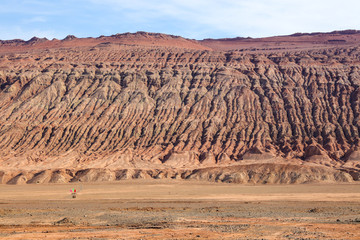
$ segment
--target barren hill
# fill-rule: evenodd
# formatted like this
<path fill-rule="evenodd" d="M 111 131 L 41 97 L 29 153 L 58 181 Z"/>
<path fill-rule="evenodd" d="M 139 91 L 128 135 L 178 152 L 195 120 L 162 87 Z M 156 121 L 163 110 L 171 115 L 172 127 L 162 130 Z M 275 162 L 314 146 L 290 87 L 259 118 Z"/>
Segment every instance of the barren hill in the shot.
<path fill-rule="evenodd" d="M 245 183 L 299 183 L 319 181 L 334 182 L 347 182 L 359 179 L 360 165 L 359 140 L 360 88 L 360 51 L 358 38 L 359 33 L 350 31 L 327 34 L 297 34 L 292 36 L 272 38 L 273 43 L 285 38 L 291 46 L 282 50 L 274 49 L 261 50 L 261 46 L 268 40 L 257 39 L 258 50 L 249 53 L 239 50 L 243 43 L 250 40 L 237 39 L 196 41 L 170 35 L 149 33 L 122 34 L 105 37 L 82 39 L 70 36 L 62 40 L 51 40 L 34 38 L 28 41 L 16 40 L 0 41 L 0 183 L 27 183 L 117 180 L 131 178 L 176 178 Z M 297 44 L 309 37 L 305 48 Z M 220 51 L 231 45 L 231 51 Z M 321 45 L 316 42 L 321 36 Z M 335 41 L 345 39 L 347 43 Z"/>
<path fill-rule="evenodd" d="M 210 50 L 210 48 L 201 44 L 197 41 L 183 38 L 179 36 L 168 35 L 159 33 L 137 32 L 135 33 L 126 33 L 109 36 L 101 36 L 97 38 L 78 38 L 72 35 L 69 35 L 65 38 L 61 40 L 56 39 L 50 40 L 43 38 L 34 37 L 27 41 L 18 39 L 12 40 L 0 40 L 0 53 L 9 53 L 29 51 L 65 48 L 94 47 L 99 47 L 111 44 L 116 45 L 125 45 L 143 47 L 164 47 L 179 48 L 197 50 Z M 88 49 L 84 49 L 86 52 Z"/>
<path fill-rule="evenodd" d="M 320 49 L 325 49 L 333 47 L 343 47 L 358 46 L 360 41 L 360 31 L 354 30 L 346 30 L 344 31 L 336 31 L 328 33 L 298 33 L 287 36 L 280 36 L 261 38 L 244 38 L 240 37 L 236 38 L 214 39 L 205 39 L 199 42 L 204 45 L 217 50 L 228 50 L 252 53 L 266 53 L 273 52 L 296 51 Z"/>

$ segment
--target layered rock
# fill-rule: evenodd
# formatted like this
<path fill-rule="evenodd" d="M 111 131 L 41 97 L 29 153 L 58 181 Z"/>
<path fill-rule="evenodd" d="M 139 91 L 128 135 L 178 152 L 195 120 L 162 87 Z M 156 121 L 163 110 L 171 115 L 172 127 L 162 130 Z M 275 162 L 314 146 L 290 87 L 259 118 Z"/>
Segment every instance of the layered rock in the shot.
<path fill-rule="evenodd" d="M 282 165 L 303 166 L 290 171 L 301 172 L 311 168 L 322 174 L 329 173 L 332 177 L 316 177 L 284 182 L 302 182 L 321 179 L 350 179 L 348 173 L 355 179 L 360 169 L 348 161 L 357 160 L 356 154 L 346 162 L 350 154 L 359 147 L 360 68 L 359 61 L 360 52 L 358 47 L 333 48 L 301 52 L 258 54 L 244 54 L 238 51 L 223 52 L 163 46 L 120 45 L 111 42 L 87 47 L 55 48 L 12 54 L 1 54 L 0 61 L 0 165 L 4 173 L 19 170 L 25 171 L 17 179 L 11 178 L 2 182 L 37 182 L 34 176 L 21 178 L 27 174 L 42 173 L 36 176 L 46 182 L 72 180 L 65 174 L 56 175 L 56 171 L 78 171 L 96 169 L 104 169 L 100 179 L 117 180 L 117 169 L 138 170 L 146 175 L 148 170 L 174 171 L 181 176 L 183 172 L 201 169 L 209 174 L 216 171 L 209 167 L 233 168 L 233 175 L 240 169 L 234 165 L 251 166 L 265 164 L 273 166 L 273 170 L 278 175 Z M 251 182 L 246 177 L 232 182 Z M 70 37 L 66 42 L 81 41 Z M 283 181 L 278 178 L 269 182 L 279 183 Z M 196 178 L 197 174 L 193 173 L 190 178 Z M 263 177 L 256 182 L 264 182 Z M 86 171 L 82 176 L 90 175 Z"/>
<path fill-rule="evenodd" d="M 31 184 L 54 183 L 89 182 L 118 181 L 132 179 L 176 179 L 206 181 L 215 182 L 249 184 L 291 184 L 314 183 L 334 183 L 339 182 L 343 183 L 352 182 L 353 178 L 347 173 L 338 171 L 324 167 L 319 167 L 303 166 L 284 164 L 253 164 L 249 165 L 242 165 L 223 167 L 217 167 L 194 169 L 111 169 L 96 168 L 77 170 L 66 169 L 33 171 L 0 172 L 0 183 L 15 184 Z"/>

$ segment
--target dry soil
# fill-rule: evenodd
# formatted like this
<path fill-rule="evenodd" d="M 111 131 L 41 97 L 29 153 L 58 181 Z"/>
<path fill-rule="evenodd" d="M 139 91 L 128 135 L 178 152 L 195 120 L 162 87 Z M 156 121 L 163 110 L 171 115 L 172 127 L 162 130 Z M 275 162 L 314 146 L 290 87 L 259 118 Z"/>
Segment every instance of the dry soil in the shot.
<path fill-rule="evenodd" d="M 360 239 L 360 184 L 339 184 L 265 185 L 241 185 L 217 183 L 208 183 L 172 180 L 133 180 L 116 182 L 76 184 L 0 185 L 0 238 L 5 239 Z M 73 199 L 70 192 L 72 188 L 77 188 L 77 197 Z"/>

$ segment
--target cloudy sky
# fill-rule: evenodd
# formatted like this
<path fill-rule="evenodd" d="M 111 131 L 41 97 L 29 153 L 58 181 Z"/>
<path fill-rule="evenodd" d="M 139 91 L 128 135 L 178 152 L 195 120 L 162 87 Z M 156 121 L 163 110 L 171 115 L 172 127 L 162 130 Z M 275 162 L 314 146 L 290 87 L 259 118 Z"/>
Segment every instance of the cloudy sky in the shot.
<path fill-rule="evenodd" d="M 324 32 L 336 30 L 355 29 L 360 29 L 360 2 L 355 0 L 222 0 L 0 0 L 0 39 L 8 39 L 21 38 L 27 40 L 34 36 L 61 39 L 70 34 L 80 37 L 96 37 L 102 35 L 110 35 L 118 33 L 142 31 L 166 33 L 196 39 L 234 37 L 259 37 L 291 34 L 297 32 Z"/>

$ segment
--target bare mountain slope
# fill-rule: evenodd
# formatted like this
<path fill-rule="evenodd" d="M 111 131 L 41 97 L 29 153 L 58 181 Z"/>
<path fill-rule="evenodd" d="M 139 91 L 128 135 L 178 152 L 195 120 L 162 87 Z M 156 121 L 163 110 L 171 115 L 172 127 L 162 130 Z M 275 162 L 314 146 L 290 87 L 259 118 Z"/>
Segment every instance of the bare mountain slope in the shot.
<path fill-rule="evenodd" d="M 200 41 L 202 45 L 218 50 L 228 50 L 255 53 L 267 52 L 265 53 L 274 52 L 295 51 L 321 49 L 325 49 L 335 47 L 341 47 L 358 46 L 360 41 L 360 31 L 354 30 L 346 30 L 344 31 L 336 31 L 328 33 L 298 33 L 287 36 L 280 36 L 260 38 L 244 38 L 240 37 L 236 38 L 214 39 L 205 39 Z"/>
<path fill-rule="evenodd" d="M 101 36 L 97 38 L 78 38 L 72 35 L 69 35 L 65 38 L 61 40 L 56 39 L 50 40 L 43 38 L 34 37 L 28 41 L 20 40 L 20 39 L 0 41 L 0 53 L 9 53 L 39 50 L 65 48 L 105 46 L 110 44 L 119 45 L 139 46 L 144 47 L 169 47 L 174 48 L 174 47 L 186 49 L 201 50 L 210 50 L 210 48 L 205 46 L 194 40 L 182 38 L 183 37 L 158 33 L 138 32 L 136 33 L 126 33 L 109 36 Z"/>
<path fill-rule="evenodd" d="M 320 50 L 247 54 L 237 51 L 224 52 L 207 50 L 197 42 L 176 37 L 150 34 L 151 39 L 158 37 L 171 40 L 158 41 L 158 45 L 140 44 L 146 34 L 140 33 L 126 36 L 137 40 L 133 44 L 111 41 L 87 45 L 89 39 L 80 40 L 70 36 L 64 42 L 73 42 L 73 46 L 41 46 L 49 40 L 40 41 L 28 48 L 22 43 L 5 43 L 0 59 L 0 175 L 1 183 L 21 183 L 114 180 L 129 178 L 189 178 L 228 182 L 271 183 L 299 183 L 317 181 L 351 181 L 359 179 L 360 165 L 359 151 L 360 75 L 360 48 L 355 46 L 331 47 Z M 183 46 L 178 41 L 188 44 Z"/>

